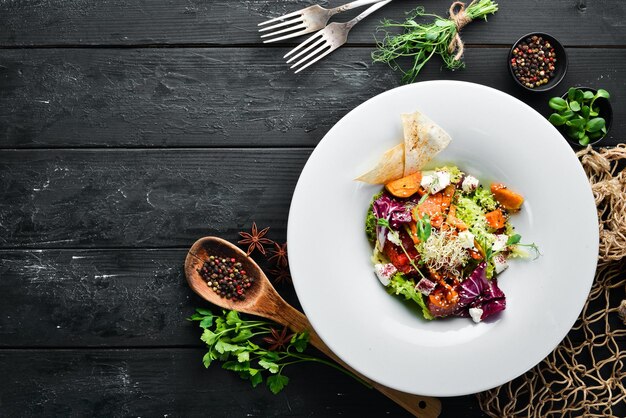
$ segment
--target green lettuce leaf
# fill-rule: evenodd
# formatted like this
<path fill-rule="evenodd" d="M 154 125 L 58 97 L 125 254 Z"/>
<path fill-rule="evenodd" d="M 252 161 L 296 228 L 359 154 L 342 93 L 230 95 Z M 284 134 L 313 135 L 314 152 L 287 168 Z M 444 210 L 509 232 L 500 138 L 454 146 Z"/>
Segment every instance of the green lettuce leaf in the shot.
<path fill-rule="evenodd" d="M 427 306 L 422 294 L 415 289 L 415 284 L 401 273 L 397 273 L 391 277 L 389 285 L 387 286 L 387 290 L 390 294 L 401 295 L 407 300 L 412 300 L 420 306 L 424 318 L 428 320 L 434 319 Z"/>
<path fill-rule="evenodd" d="M 371 243 L 375 243 L 377 238 L 376 239 L 376 234 L 377 220 L 375 215 L 373 211 L 373 202 L 379 198 L 383 193 L 382 191 L 373 196 L 372 201 L 369 207 L 366 218 L 365 225 L 365 230 L 367 238 Z"/>

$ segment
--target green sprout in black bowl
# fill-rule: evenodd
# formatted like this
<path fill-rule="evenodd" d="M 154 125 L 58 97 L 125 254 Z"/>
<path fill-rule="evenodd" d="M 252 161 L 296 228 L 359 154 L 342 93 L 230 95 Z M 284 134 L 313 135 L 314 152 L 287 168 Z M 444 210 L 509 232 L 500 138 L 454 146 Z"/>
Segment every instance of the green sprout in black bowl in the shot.
<path fill-rule="evenodd" d="M 582 146 L 597 142 L 607 134 L 608 128 L 606 117 L 610 118 L 610 108 L 607 112 L 603 112 L 603 106 L 595 103 L 599 99 L 605 99 L 607 104 L 610 94 L 604 89 L 593 90 L 572 87 L 561 97 L 554 97 L 549 100 L 549 106 L 556 111 L 549 116 L 549 120 L 554 126 L 561 127 L 569 138 Z"/>

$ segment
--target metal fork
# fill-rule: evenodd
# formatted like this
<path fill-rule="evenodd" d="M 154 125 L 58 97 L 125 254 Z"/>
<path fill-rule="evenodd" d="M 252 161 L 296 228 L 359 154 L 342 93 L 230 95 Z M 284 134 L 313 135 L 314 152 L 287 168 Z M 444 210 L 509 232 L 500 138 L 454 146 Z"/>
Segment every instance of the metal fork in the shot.
<path fill-rule="evenodd" d="M 305 65 L 297 69 L 295 73 L 299 72 L 326 56 L 346 43 L 348 34 L 351 29 L 364 18 L 392 1 L 393 0 L 385 0 L 377 3 L 370 7 L 350 21 L 343 23 L 332 23 L 316 33 L 286 54 L 283 58 L 286 58 L 299 51 L 299 53 L 291 57 L 286 63 L 290 63 L 313 49 L 314 50 L 291 66 L 292 69 L 308 61 Z"/>
<path fill-rule="evenodd" d="M 355 8 L 382 1 L 383 0 L 358 0 L 330 9 L 326 9 L 318 5 L 314 5 L 258 24 L 258 26 L 264 26 L 258 32 L 265 32 L 277 29 L 277 30 L 262 35 L 261 38 L 272 38 L 264 40 L 264 43 L 274 42 L 299 36 L 324 28 L 330 18 L 334 15 Z M 277 23 L 271 26 L 266 26 L 273 23 Z"/>

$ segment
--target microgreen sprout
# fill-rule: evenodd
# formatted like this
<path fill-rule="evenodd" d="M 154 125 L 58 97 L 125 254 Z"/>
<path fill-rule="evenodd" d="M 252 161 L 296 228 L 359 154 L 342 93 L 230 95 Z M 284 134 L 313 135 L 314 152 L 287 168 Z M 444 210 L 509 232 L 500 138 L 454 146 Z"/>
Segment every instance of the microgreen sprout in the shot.
<path fill-rule="evenodd" d="M 430 237 L 432 230 L 432 226 L 430 220 L 430 218 L 426 213 L 422 218 L 417 221 L 417 235 L 420 241 L 424 242 Z"/>
<path fill-rule="evenodd" d="M 535 254 L 534 260 L 535 259 L 542 255 L 541 254 L 538 247 L 535 243 L 527 244 L 520 243 L 521 239 L 521 235 L 519 234 L 514 234 L 509 237 L 506 244 L 507 247 L 526 247 L 531 249 Z"/>
<path fill-rule="evenodd" d="M 386 63 L 394 70 L 400 70 L 403 74 L 402 82 L 409 83 L 414 81 L 424 65 L 435 55 L 439 55 L 442 59 L 446 68 L 453 70 L 461 68 L 465 65 L 460 56 L 462 52 L 451 46 L 458 37 L 459 28 L 453 19 L 447 19 L 434 14 L 427 14 L 422 6 L 408 13 L 404 22 L 399 22 L 384 20 L 378 30 L 384 34 L 384 38 L 377 42 L 377 48 L 372 54 L 372 61 Z M 498 9 L 498 5 L 491 0 L 478 0 L 470 3 L 464 13 L 469 21 L 481 18 L 486 19 L 486 15 L 495 13 Z M 413 62 L 407 67 L 402 67 L 399 61 L 401 57 L 409 57 Z M 419 23 L 415 20 L 422 17 L 434 18 L 434 22 L 427 24 Z M 389 31 L 401 28 L 404 33 L 396 34 Z"/>
<path fill-rule="evenodd" d="M 519 234 L 515 234 L 511 236 L 510 236 L 507 241 L 506 244 L 507 246 L 512 245 L 519 243 L 521 239 L 521 235 Z"/>
<path fill-rule="evenodd" d="M 416 264 L 402 243 L 398 232 L 392 229 L 390 225 L 388 220 L 379 217 L 378 221 L 378 225 L 388 228 L 390 234 L 394 235 L 394 236 L 399 244 L 399 246 L 402 250 L 408 259 L 412 267 L 424 278 L 425 277 Z M 427 224 L 430 226 L 430 223 Z M 430 235 L 430 229 L 429 232 Z"/>
<path fill-rule="evenodd" d="M 593 141 L 597 140 L 604 136 L 607 132 L 606 122 L 604 118 L 600 116 L 600 108 L 595 104 L 597 99 L 603 98 L 608 100 L 611 96 L 605 89 L 598 89 L 596 94 L 590 91 L 584 91 L 580 89 L 572 87 L 568 91 L 566 100 L 560 97 L 554 97 L 549 100 L 549 107 L 556 111 L 549 116 L 549 121 L 555 126 L 564 126 L 566 134 L 573 140 L 577 140 L 580 145 L 586 145 Z"/>

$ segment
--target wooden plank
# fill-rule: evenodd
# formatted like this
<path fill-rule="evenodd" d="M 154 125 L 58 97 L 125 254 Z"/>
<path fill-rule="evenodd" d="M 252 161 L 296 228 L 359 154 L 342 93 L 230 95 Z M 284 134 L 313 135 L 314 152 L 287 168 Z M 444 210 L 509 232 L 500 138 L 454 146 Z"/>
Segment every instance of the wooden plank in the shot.
<path fill-rule="evenodd" d="M 186 321 L 196 307 L 206 308 L 210 305 L 196 296 L 187 286 L 183 270 L 186 249 L 165 250 L 62 250 L 0 251 L 0 347 L 69 347 L 80 346 L 139 347 L 162 346 L 202 346 L 198 324 Z M 294 306 L 300 308 L 291 284 L 277 284 L 277 288 L 285 299 Z M 281 242 L 285 239 L 271 230 L 270 236 Z M 268 267 L 263 258 L 254 257 L 264 266 Z"/>
<path fill-rule="evenodd" d="M 26 416 L 101 416 L 105 417 L 140 416 L 178 417 L 207 416 L 218 418 L 235 417 L 293 417 L 316 416 L 326 417 L 343 416 L 378 416 L 411 417 L 406 412 L 383 396 L 333 369 L 320 365 L 296 365 L 285 369 L 285 373 L 290 379 L 288 386 L 277 397 L 264 387 L 253 388 L 234 373 L 212 365 L 207 371 L 201 363 L 202 349 L 135 350 L 0 350 L 0 370 L 4 384 L 0 386 L 0 415 L 9 417 Z M 474 396 L 444 398 L 441 418 L 460 417 L 484 417 Z"/>
<path fill-rule="evenodd" d="M 196 324 L 185 321 L 197 307 L 211 307 L 208 303 L 198 298 L 187 286 L 182 268 L 186 254 L 186 249 L 136 250 L 100 250 L 52 250 L 0 251 L 0 348 L 41 347 L 201 347 L 200 330 Z M 287 282 L 276 286 L 281 295 L 293 306 L 300 307 L 292 285 Z M 610 317 L 612 329 L 619 329 L 621 322 L 615 314 Z M 584 333 L 573 333 L 569 336 L 576 341 L 585 340 Z M 268 271 L 269 266 L 262 257 L 253 256 Z M 285 239 L 270 229 L 270 236 L 281 242 Z M 604 310 L 602 303 L 593 306 L 592 311 Z M 232 242 L 236 241 L 237 237 L 228 237 Z M 617 299 L 613 303 L 617 306 L 621 300 Z"/>
<path fill-rule="evenodd" d="M 259 22 L 317 3 L 330 7 L 345 3 L 344 0 L 321 1 L 305 0 L 228 0 L 204 1 L 197 0 L 181 1 L 157 0 L 147 2 L 136 0 L 73 1 L 53 0 L 18 0 L 0 2 L 0 46 L 53 45 L 217 44 L 222 45 L 261 43 L 256 27 Z M 525 33 L 536 31 L 549 32 L 568 45 L 626 45 L 626 35 L 622 23 L 626 17 L 626 6 L 622 0 L 588 1 L 586 9 L 580 9 L 576 0 L 554 0 L 538 2 L 500 1 L 500 10 L 487 24 L 475 22 L 464 29 L 463 36 L 467 43 L 494 44 L 510 44 Z M 424 6 L 428 12 L 446 16 L 451 1 L 424 0 L 418 3 L 394 2 L 357 26 L 351 34 L 350 42 L 373 44 L 375 29 L 382 18 L 403 19 L 404 13 L 419 4 Z M 359 12 L 353 11 L 336 19 L 343 22 Z"/>
<path fill-rule="evenodd" d="M 399 85 L 399 76 L 385 65 L 371 63 L 369 48 L 343 48 L 310 71 L 294 76 L 280 60 L 286 49 L 227 48 L 207 49 L 60 49 L 0 50 L 0 148 L 73 147 L 133 147 L 314 146 L 341 117 L 362 102 L 379 93 Z M 552 95 L 563 93 L 571 84 L 605 88 L 613 94 L 614 119 L 613 130 L 603 144 L 614 145 L 626 138 L 626 80 L 618 75 L 626 73 L 626 56 L 621 49 L 569 49 L 570 65 L 566 78 L 553 93 L 527 93 L 516 86 L 505 68 L 507 48 L 468 48 L 466 55 L 467 69 L 453 72 L 441 69 L 439 60 L 434 59 L 424 70 L 419 81 L 445 78 L 476 82 L 513 94 L 545 115 L 549 114 L 547 102 Z"/>
<path fill-rule="evenodd" d="M 0 156 L 0 248 L 23 247 L 39 248 L 52 247 L 189 247 L 199 236 L 215 234 L 227 237 L 236 236 L 236 232 L 246 228 L 255 220 L 260 224 L 273 226 L 284 237 L 290 200 L 299 174 L 311 149 L 185 150 L 138 150 L 67 150 L 3 151 Z"/>

